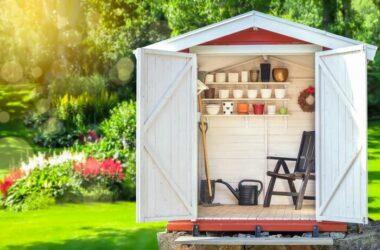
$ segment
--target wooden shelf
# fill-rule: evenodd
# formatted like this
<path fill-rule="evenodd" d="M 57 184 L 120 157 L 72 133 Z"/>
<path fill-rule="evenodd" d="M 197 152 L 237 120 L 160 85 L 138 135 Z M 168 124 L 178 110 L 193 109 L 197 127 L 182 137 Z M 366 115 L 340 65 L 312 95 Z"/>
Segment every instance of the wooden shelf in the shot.
<path fill-rule="evenodd" d="M 276 114 L 272 115 L 268 114 L 257 115 L 252 113 L 248 114 L 235 114 L 229 115 L 219 114 L 215 115 L 203 114 L 201 115 L 207 118 L 208 117 L 287 117 L 290 115 L 288 114 Z"/>
<path fill-rule="evenodd" d="M 287 101 L 290 99 L 288 98 L 265 98 L 267 99 L 263 98 L 204 98 L 203 101 Z"/>
<path fill-rule="evenodd" d="M 289 82 L 207 82 L 206 85 L 288 85 L 291 83 Z"/>

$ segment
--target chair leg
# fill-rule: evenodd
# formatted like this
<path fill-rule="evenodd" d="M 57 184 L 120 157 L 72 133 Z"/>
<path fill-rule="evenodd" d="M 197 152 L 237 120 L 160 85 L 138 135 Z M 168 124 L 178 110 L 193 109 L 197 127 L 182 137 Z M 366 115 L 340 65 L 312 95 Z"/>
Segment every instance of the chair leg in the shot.
<path fill-rule="evenodd" d="M 270 182 L 268 186 L 268 190 L 267 190 L 264 202 L 264 207 L 269 207 L 271 202 L 272 195 L 275 183 L 277 178 L 272 176 Z"/>
<path fill-rule="evenodd" d="M 297 192 L 295 187 L 294 182 L 293 180 L 288 180 L 289 187 L 291 192 L 294 193 L 296 193 Z M 297 198 L 296 196 L 292 196 L 293 205 L 296 206 L 297 202 Z"/>
<path fill-rule="evenodd" d="M 297 201 L 295 209 L 298 210 L 300 210 L 302 207 L 303 202 L 306 189 L 308 181 L 308 179 L 306 176 L 302 183 L 297 197 Z"/>

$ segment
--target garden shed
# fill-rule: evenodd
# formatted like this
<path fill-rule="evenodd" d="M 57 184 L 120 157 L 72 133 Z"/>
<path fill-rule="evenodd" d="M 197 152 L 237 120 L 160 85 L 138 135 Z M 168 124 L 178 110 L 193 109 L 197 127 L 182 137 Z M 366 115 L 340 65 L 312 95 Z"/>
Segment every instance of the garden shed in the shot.
<path fill-rule="evenodd" d="M 367 201 L 367 61 L 374 58 L 378 47 L 261 13 L 253 11 L 136 50 L 137 66 L 137 220 L 141 222 L 154 221 L 168 221 L 168 231 L 190 231 L 196 228 L 202 231 L 255 231 L 257 226 L 266 231 L 310 231 L 317 226 L 320 231 L 345 231 L 347 222 L 364 224 L 368 222 Z M 242 179 L 256 179 L 264 185 L 255 205 L 241 206 L 233 194 L 222 183 L 216 183 L 212 190 L 215 194 L 212 204 L 201 204 L 201 180 L 208 179 L 222 179 L 236 188 Z M 296 190 L 304 189 L 305 197 L 302 206 L 295 209 L 295 190 L 291 189 L 289 177 L 296 165 L 308 158 L 302 155 L 300 143 L 305 131 L 313 131 L 313 179 L 304 186 L 302 181 L 294 180 Z M 280 158 L 286 162 L 291 173 L 273 172 Z M 207 124 L 207 131 L 204 135 L 199 128 L 200 119 Z M 271 184 L 272 177 L 287 174 L 286 178 Z M 275 195 L 265 202 L 268 192 Z"/>

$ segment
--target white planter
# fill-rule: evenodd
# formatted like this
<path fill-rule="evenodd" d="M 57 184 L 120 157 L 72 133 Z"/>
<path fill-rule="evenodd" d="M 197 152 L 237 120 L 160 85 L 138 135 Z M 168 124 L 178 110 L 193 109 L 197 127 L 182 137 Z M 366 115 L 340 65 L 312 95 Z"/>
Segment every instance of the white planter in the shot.
<path fill-rule="evenodd" d="M 210 104 L 206 106 L 207 113 L 211 115 L 215 115 L 219 113 L 220 107 L 220 105 L 218 104 Z"/>
<path fill-rule="evenodd" d="M 208 83 L 213 83 L 214 81 L 214 75 L 212 74 L 207 74 L 206 77 L 205 82 Z"/>
<path fill-rule="evenodd" d="M 248 81 L 249 77 L 249 72 L 247 71 L 242 71 L 241 74 L 241 82 L 248 82 L 249 80 Z"/>
<path fill-rule="evenodd" d="M 219 90 L 219 98 L 221 99 L 225 99 L 229 98 L 229 90 L 227 89 L 223 89 Z"/>
<path fill-rule="evenodd" d="M 231 82 L 239 82 L 239 73 L 228 73 L 228 81 Z"/>
<path fill-rule="evenodd" d="M 261 89 L 261 98 L 266 99 L 267 99 L 271 98 L 272 93 L 272 89 Z"/>
<path fill-rule="evenodd" d="M 233 89 L 233 97 L 237 99 L 238 98 L 242 98 L 243 94 L 243 90 L 239 89 L 235 89 L 234 91 Z"/>
<path fill-rule="evenodd" d="M 257 98 L 258 93 L 257 89 L 249 89 L 248 91 L 247 89 L 247 94 L 248 98 L 253 99 Z"/>
<path fill-rule="evenodd" d="M 276 114 L 276 105 L 268 105 L 267 108 L 267 113 L 270 115 L 272 115 Z"/>
<path fill-rule="evenodd" d="M 285 98 L 286 94 L 286 89 L 275 89 L 275 98 L 280 99 Z"/>
<path fill-rule="evenodd" d="M 216 73 L 215 76 L 216 82 L 226 82 L 226 73 Z"/>

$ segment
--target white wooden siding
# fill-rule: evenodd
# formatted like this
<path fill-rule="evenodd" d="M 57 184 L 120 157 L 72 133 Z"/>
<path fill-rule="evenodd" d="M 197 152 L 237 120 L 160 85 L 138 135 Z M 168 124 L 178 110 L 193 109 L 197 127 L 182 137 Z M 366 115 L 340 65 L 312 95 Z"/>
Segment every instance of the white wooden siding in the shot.
<path fill-rule="evenodd" d="M 137 146 L 137 221 L 148 221 L 187 219 L 195 219 L 197 211 L 196 166 L 197 148 L 196 137 L 197 131 L 196 108 L 196 59 L 194 55 L 174 52 L 164 52 L 142 49 L 137 51 L 138 65 L 138 103 Z"/>
<path fill-rule="evenodd" d="M 290 115 L 287 119 L 287 127 L 285 118 L 279 117 L 250 117 L 246 119 L 241 117 L 214 117 L 208 119 L 209 127 L 207 134 L 211 179 L 221 178 L 230 183 L 233 187 L 237 187 L 238 182 L 243 179 L 257 179 L 264 182 L 264 190 L 259 199 L 259 203 L 262 204 L 264 196 L 269 180 L 266 176 L 266 171 L 271 170 L 275 167 L 275 161 L 266 161 L 267 155 L 291 157 L 297 157 L 303 130 L 314 130 L 314 113 L 306 113 L 302 111 L 297 103 L 299 92 L 311 85 L 314 85 L 314 55 L 303 56 L 277 56 L 273 58 L 268 58 L 273 67 L 287 67 L 289 71 L 289 79 L 291 83 L 288 87 L 287 94 L 290 99 L 286 104 L 289 110 Z M 199 71 L 210 71 L 250 60 L 251 56 L 212 56 L 200 55 L 198 59 Z M 215 201 L 223 204 L 237 204 L 236 199 L 224 185 L 217 183 Z M 230 68 L 228 72 L 239 72 L 243 70 L 259 69 L 263 57 L 257 57 L 257 59 L 247 64 L 234 68 Z M 287 197 L 273 196 L 271 204 L 292 204 L 291 199 Z M 287 182 L 278 180 L 275 187 L 279 190 L 288 190 Z M 203 158 L 199 158 L 199 170 L 200 178 L 204 178 Z M 314 182 L 310 180 L 307 193 L 314 194 Z M 268 134 L 267 147 L 265 141 L 266 129 Z M 305 201 L 305 204 L 314 204 L 314 201 Z M 294 164 L 290 163 L 290 168 L 293 172 Z M 273 102 L 280 106 L 283 102 Z"/>
<path fill-rule="evenodd" d="M 316 58 L 316 67 L 318 81 L 317 90 L 318 95 L 321 99 L 319 103 L 317 124 L 319 128 L 319 136 L 317 136 L 317 209 L 317 219 L 322 220 L 341 221 L 361 223 L 367 223 L 367 141 L 366 137 L 367 121 L 367 102 L 366 61 L 364 46 L 356 46 L 335 51 L 320 52 Z"/>

